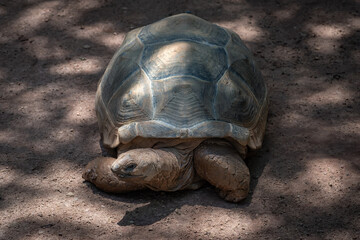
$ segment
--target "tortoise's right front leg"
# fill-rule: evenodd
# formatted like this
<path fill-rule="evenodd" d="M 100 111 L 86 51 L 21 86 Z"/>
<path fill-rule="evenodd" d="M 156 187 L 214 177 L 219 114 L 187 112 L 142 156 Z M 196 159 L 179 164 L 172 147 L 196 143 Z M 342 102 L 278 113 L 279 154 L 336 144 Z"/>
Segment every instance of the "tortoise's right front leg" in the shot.
<path fill-rule="evenodd" d="M 84 171 L 82 176 L 85 180 L 90 182 L 94 184 L 98 188 L 106 192 L 117 193 L 121 193 L 126 192 L 143 189 L 146 187 L 132 183 L 130 183 L 119 180 L 111 170 L 111 167 L 116 158 L 108 157 L 98 157 L 87 164 Z"/>
<path fill-rule="evenodd" d="M 249 170 L 237 151 L 229 143 L 219 140 L 221 141 L 210 141 L 202 143 L 198 148 L 194 150 L 194 165 L 197 173 L 201 177 L 220 190 L 219 195 L 226 200 L 232 202 L 238 202 L 247 197 L 249 191 L 250 177 Z"/>

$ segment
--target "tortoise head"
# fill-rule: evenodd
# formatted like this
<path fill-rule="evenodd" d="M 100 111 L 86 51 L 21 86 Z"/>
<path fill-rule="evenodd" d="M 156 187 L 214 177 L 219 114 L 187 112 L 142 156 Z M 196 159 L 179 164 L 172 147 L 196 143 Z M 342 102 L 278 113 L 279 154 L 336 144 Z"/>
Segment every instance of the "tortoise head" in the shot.
<path fill-rule="evenodd" d="M 154 177 L 160 173 L 157 166 L 158 162 L 158 158 L 154 152 L 149 149 L 134 149 L 119 155 L 119 157 L 114 162 L 111 167 L 112 172 L 120 179 L 124 181 L 134 182 L 138 183 L 142 183 L 151 182 Z"/>
<path fill-rule="evenodd" d="M 178 185 L 179 177 L 181 173 L 181 169 L 180 165 L 173 148 L 163 149 L 141 148 L 139 149 L 133 149 L 119 155 L 119 156 L 114 162 L 111 167 L 112 171 L 120 180 L 146 186 L 154 190 L 167 191 L 172 189 Z"/>

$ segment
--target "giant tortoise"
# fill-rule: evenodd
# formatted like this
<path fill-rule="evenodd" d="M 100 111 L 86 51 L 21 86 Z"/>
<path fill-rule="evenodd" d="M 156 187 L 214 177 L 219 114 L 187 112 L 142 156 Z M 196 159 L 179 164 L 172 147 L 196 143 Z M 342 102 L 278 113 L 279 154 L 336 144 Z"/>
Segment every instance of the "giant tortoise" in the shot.
<path fill-rule="evenodd" d="M 83 178 L 105 191 L 118 193 L 148 188 L 158 191 L 174 191 L 184 189 L 198 189 L 205 180 L 217 188 L 221 197 L 228 201 L 237 202 L 248 196 L 250 177 L 249 171 L 244 161 L 248 148 L 257 149 L 261 147 L 264 135 L 268 109 L 267 89 L 260 72 L 254 61 L 251 53 L 236 33 L 216 25 L 190 14 L 179 14 L 131 31 L 126 36 L 119 50 L 115 54 L 101 79 L 97 90 L 95 107 L 103 146 L 117 150 L 117 158 L 100 157 L 90 162 L 84 170 Z"/>

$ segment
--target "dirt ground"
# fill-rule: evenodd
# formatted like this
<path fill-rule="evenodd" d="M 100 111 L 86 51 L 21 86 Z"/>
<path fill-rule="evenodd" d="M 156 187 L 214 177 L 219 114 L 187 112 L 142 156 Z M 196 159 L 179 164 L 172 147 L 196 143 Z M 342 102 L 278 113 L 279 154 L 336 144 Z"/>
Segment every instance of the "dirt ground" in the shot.
<path fill-rule="evenodd" d="M 360 233 L 360 53 L 360 1 L 265 1 L 225 1 L 90 0 L 86 1 L 74 0 L 5 0 L 0 3 L 0 239 L 313 239 L 359 239 Z M 98 81 L 110 59 L 128 31 L 171 15 L 187 11 L 238 33 L 254 53 L 270 92 L 270 111 L 263 149 L 246 158 L 252 175 L 250 196 L 240 204 L 227 203 L 218 197 L 213 187 L 209 185 L 199 190 L 168 193 L 145 191 L 119 195 L 105 194 L 81 179 L 81 172 L 86 163 L 101 154 L 97 124 L 94 109 L 94 97 Z"/>

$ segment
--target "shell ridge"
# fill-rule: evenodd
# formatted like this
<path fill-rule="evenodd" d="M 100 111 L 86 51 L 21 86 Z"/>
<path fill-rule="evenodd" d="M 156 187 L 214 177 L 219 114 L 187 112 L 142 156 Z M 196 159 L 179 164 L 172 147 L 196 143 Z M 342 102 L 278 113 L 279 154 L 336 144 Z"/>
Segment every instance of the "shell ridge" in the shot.
<path fill-rule="evenodd" d="M 189 14 L 180 14 L 172 16 L 165 18 L 167 19 L 162 19 L 153 23 L 143 27 L 139 34 L 139 38 L 143 40 L 146 45 L 156 42 L 163 42 L 163 40 L 176 39 L 180 37 L 185 35 L 187 39 L 193 39 L 201 42 L 203 41 L 219 46 L 224 47 L 229 38 L 229 34 L 227 34 L 225 29 L 220 26 L 216 25 L 196 16 Z M 172 31 L 175 27 L 182 30 L 182 32 Z"/>
<path fill-rule="evenodd" d="M 167 40 L 158 41 L 151 43 L 146 43 L 146 46 L 153 46 L 160 45 L 164 43 L 168 43 L 169 44 L 181 41 L 197 43 L 200 44 L 212 47 L 224 47 L 223 45 L 219 45 L 208 42 L 204 40 L 205 41 L 194 40 L 196 39 L 180 38 L 175 38 L 177 39 Z"/>
<path fill-rule="evenodd" d="M 148 46 L 147 44 L 144 49 L 144 53 L 141 62 L 144 70 L 150 78 L 152 80 L 167 78 L 171 76 L 186 75 L 192 75 L 202 79 L 209 80 L 218 79 L 226 70 L 228 68 L 227 63 L 227 58 L 226 53 L 223 47 L 209 47 L 198 43 L 187 41 L 177 41 L 171 44 Z"/>
<path fill-rule="evenodd" d="M 255 95 L 252 88 L 251 88 L 243 78 L 242 76 L 239 76 L 241 80 L 240 82 L 243 87 L 244 85 L 244 89 L 246 89 L 246 92 L 254 99 L 257 106 L 259 109 L 260 104 L 259 104 L 258 100 Z"/>
<path fill-rule="evenodd" d="M 139 39 L 137 35 L 137 38 L 139 41 L 142 47 L 142 49 L 137 60 L 138 65 L 141 66 L 141 61 L 143 58 L 145 46 L 143 42 L 142 42 L 140 38 Z"/>
<path fill-rule="evenodd" d="M 230 68 L 227 72 L 231 71 L 232 74 L 233 73 L 240 79 L 239 83 L 246 88 L 248 93 L 256 100 L 256 103 L 259 108 L 260 104 L 256 96 L 255 95 L 255 89 L 247 82 L 242 74 L 240 74 L 236 71 L 233 71 L 232 72 Z M 255 70 L 256 72 L 255 66 L 252 61 L 250 65 L 251 67 L 252 74 L 254 75 L 253 78 L 255 79 L 257 77 L 256 74 Z M 230 75 L 229 78 L 231 78 Z"/>
<path fill-rule="evenodd" d="M 231 34 L 230 34 L 228 29 L 227 28 L 223 28 L 225 31 L 228 37 L 228 39 L 225 45 L 224 46 L 225 50 L 227 46 L 231 41 L 232 37 Z"/>
<path fill-rule="evenodd" d="M 108 108 L 105 104 L 103 100 L 101 93 L 100 96 L 99 95 L 98 100 L 100 100 L 100 103 L 102 107 L 101 108 L 101 109 L 106 116 L 110 121 L 109 122 L 112 126 L 112 127 L 116 128 L 115 127 L 114 121 L 115 122 L 113 118 L 109 112 Z"/>
<path fill-rule="evenodd" d="M 168 119 L 172 122 L 177 126 L 191 126 L 197 123 L 199 119 L 203 119 L 212 120 L 213 118 L 209 113 L 201 101 L 197 97 L 194 93 L 192 89 L 180 89 L 180 91 L 175 94 L 164 106 L 162 110 L 157 114 L 156 119 L 160 119 L 164 118 Z"/>
<path fill-rule="evenodd" d="M 161 108 L 157 109 L 155 115 L 159 114 L 162 110 L 163 112 L 163 110 L 167 105 L 170 101 L 171 101 L 176 97 L 173 95 L 172 94 L 171 98 L 169 98 L 166 102 Z M 154 116 L 154 120 L 155 118 L 157 116 Z"/>
<path fill-rule="evenodd" d="M 140 67 L 141 71 L 143 72 L 146 77 L 147 80 L 150 87 L 151 95 L 151 105 L 153 109 L 152 110 L 152 114 L 151 119 L 154 119 L 155 115 L 156 105 L 154 97 L 154 88 L 153 83 L 147 74 L 141 66 Z"/>
<path fill-rule="evenodd" d="M 120 139 L 121 143 L 125 144 L 132 141 L 135 138 L 139 136 L 147 138 L 220 138 L 225 138 L 229 137 L 235 140 L 240 144 L 246 146 L 249 142 L 249 140 L 252 141 L 256 140 L 256 136 L 254 139 L 250 139 L 250 133 L 248 129 L 244 127 L 228 122 L 224 121 L 220 121 L 208 120 L 202 121 L 190 127 L 177 127 L 159 119 L 157 120 L 153 120 L 141 122 L 132 123 L 119 127 L 118 132 Z M 212 129 L 215 131 L 205 131 L 208 129 Z"/>
<path fill-rule="evenodd" d="M 215 97 L 215 101 L 214 105 L 219 112 L 219 119 L 224 120 L 231 122 L 235 122 L 240 125 L 246 127 L 253 125 L 257 120 L 258 112 L 260 107 L 257 99 L 254 94 L 248 86 L 242 79 L 237 76 L 236 78 L 230 76 L 230 72 L 228 69 L 220 81 L 217 82 L 218 92 Z M 223 106 L 225 102 L 230 102 L 230 105 Z M 220 90 L 221 95 L 218 94 Z"/>
<path fill-rule="evenodd" d="M 185 75 L 179 74 L 181 75 L 174 75 L 166 77 L 159 79 L 154 79 L 150 81 L 155 82 L 157 82 L 166 81 L 175 77 L 178 77 L 191 78 L 195 80 L 200 81 L 204 83 L 209 83 L 210 81 L 204 79 L 191 75 Z"/>
<path fill-rule="evenodd" d="M 219 118 L 219 116 L 216 109 L 215 104 L 217 98 L 218 92 L 218 88 L 217 81 L 214 85 L 213 83 L 214 93 L 215 91 L 212 101 L 212 109 L 214 113 L 214 117 L 217 121 Z M 219 82 L 219 79 L 218 80 Z"/>
<path fill-rule="evenodd" d="M 142 41 L 139 36 L 139 34 L 143 31 L 144 27 L 143 27 L 139 33 L 138 35 L 137 33 L 137 38 L 141 43 L 143 47 L 141 53 L 140 52 L 140 56 L 138 59 L 138 65 L 140 69 L 140 71 L 142 71 L 146 77 L 146 78 L 149 82 L 151 94 L 151 104 L 153 108 L 152 110 L 152 114 L 151 119 L 154 119 L 156 106 L 155 107 L 154 92 L 153 84 L 147 72 L 147 70 L 146 72 L 142 63 L 142 59 L 144 58 L 144 53 L 145 45 Z"/>
<path fill-rule="evenodd" d="M 132 121 L 133 118 L 139 117 L 143 116 L 150 117 L 148 113 L 141 108 L 135 101 L 131 101 L 131 105 L 135 106 L 134 107 L 134 109 L 128 110 L 119 110 L 118 115 L 120 115 L 122 118 L 125 125 L 128 121 Z M 133 114 L 130 116 L 132 117 L 128 117 L 129 113 Z M 137 114 L 135 116 L 135 110 Z"/>
<path fill-rule="evenodd" d="M 255 119 L 258 119 L 253 125 L 248 128 L 251 129 L 251 130 L 255 128 L 256 128 L 257 123 L 259 122 L 261 117 L 262 117 L 263 113 L 265 110 L 265 108 L 268 108 L 268 101 L 269 101 L 267 96 L 268 92 L 267 94 L 267 89 L 265 89 L 265 93 L 264 102 L 263 104 L 259 106 L 259 109 L 256 115 Z"/>
<path fill-rule="evenodd" d="M 121 88 L 121 87 L 129 81 L 130 78 L 131 80 L 133 75 L 134 76 L 139 70 L 140 69 L 141 69 L 139 65 L 137 63 L 138 67 L 138 68 L 125 78 L 120 85 L 116 87 L 116 88 L 113 92 L 112 96 L 109 99 L 106 104 L 108 105 L 114 98 L 114 97 L 118 95 Z"/>

